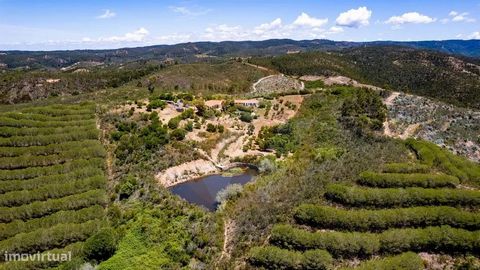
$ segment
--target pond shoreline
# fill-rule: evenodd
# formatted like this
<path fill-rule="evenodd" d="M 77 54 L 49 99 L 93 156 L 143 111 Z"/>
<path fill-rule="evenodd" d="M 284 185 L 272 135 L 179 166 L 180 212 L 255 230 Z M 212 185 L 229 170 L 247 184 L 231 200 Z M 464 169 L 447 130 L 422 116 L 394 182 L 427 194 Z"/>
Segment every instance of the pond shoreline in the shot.
<path fill-rule="evenodd" d="M 253 164 L 241 162 L 235 162 L 229 163 L 225 165 L 220 165 L 216 164 L 211 161 L 203 159 L 196 160 L 181 164 L 177 166 L 171 167 L 161 172 L 157 173 L 156 178 L 160 183 L 163 187 L 169 188 L 173 187 L 179 184 L 196 180 L 200 178 L 217 174 L 220 174 L 234 168 L 238 168 L 240 167 L 252 169 L 258 171 L 258 167 Z"/>

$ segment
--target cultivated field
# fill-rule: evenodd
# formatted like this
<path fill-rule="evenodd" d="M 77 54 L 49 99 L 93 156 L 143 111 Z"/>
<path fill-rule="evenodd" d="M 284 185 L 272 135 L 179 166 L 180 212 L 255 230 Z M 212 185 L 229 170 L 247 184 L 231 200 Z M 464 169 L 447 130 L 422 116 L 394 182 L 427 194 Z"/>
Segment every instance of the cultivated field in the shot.
<path fill-rule="evenodd" d="M 59 105 L 25 108 L 20 111 L 9 112 L 0 114 L 0 253 L 35 253 L 66 254 L 70 252 L 73 258 L 81 254 L 84 241 L 107 224 L 104 215 L 106 177 L 104 171 L 105 151 L 98 139 L 99 133 L 96 127 L 95 106 L 91 104 Z M 21 262 L 4 262 L 5 257 L 1 256 L 0 269 L 42 269 L 56 266 L 58 262 L 39 261 Z"/>

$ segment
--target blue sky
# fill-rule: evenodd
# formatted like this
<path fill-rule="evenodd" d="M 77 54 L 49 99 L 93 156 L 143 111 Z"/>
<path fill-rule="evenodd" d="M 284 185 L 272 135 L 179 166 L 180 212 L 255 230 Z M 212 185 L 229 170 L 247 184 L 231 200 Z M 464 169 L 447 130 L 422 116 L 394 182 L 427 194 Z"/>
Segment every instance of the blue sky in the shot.
<path fill-rule="evenodd" d="M 403 40 L 480 39 L 480 0 L 446 1 L 442 0 L 366 1 L 322 1 L 318 0 L 302 1 L 269 0 L 257 1 L 246 0 L 230 1 L 159 1 L 147 0 L 125 1 L 90 0 L 76 1 L 22 0 L 0 0 L 0 49 L 52 50 L 57 49 L 112 48 L 162 44 L 171 44 L 190 41 L 259 40 L 273 38 L 312 39 L 317 38 L 352 41 Z"/>

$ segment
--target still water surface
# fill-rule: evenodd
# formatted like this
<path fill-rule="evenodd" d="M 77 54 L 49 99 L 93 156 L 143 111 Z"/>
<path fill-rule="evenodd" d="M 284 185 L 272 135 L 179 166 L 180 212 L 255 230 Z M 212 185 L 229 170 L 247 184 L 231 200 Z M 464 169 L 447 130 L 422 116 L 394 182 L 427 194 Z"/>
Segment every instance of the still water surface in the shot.
<path fill-rule="evenodd" d="M 239 184 L 243 185 L 253 179 L 253 176 L 257 174 L 256 170 L 246 168 L 242 174 L 231 176 L 224 176 L 220 174 L 211 175 L 203 177 L 187 182 L 179 184 L 171 188 L 171 192 L 181 197 L 191 203 L 203 206 L 210 210 L 214 211 L 217 206 L 215 199 L 218 192 L 227 186 L 233 184 Z"/>

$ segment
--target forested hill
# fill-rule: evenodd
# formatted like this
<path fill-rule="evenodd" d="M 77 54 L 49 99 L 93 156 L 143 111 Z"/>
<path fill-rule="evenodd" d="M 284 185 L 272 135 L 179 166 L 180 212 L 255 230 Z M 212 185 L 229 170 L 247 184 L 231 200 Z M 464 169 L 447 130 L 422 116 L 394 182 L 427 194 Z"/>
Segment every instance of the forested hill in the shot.
<path fill-rule="evenodd" d="M 206 57 L 247 56 L 281 55 L 289 52 L 319 51 L 333 51 L 348 48 L 393 45 L 399 45 L 413 48 L 434 50 L 446 53 L 463 55 L 470 57 L 480 57 L 480 40 L 458 40 L 405 42 L 387 41 L 363 42 L 354 42 L 323 40 L 306 40 L 298 41 L 287 39 L 274 39 L 261 41 L 237 41 L 184 43 L 172 45 L 159 45 L 144 47 L 115 49 L 111 50 L 84 50 L 62 51 L 0 51 L 0 68 L 16 68 L 20 67 L 39 68 L 58 68 L 67 67 L 78 62 L 111 63 L 121 63 L 138 60 L 158 60 L 175 59 L 185 61 L 195 61 Z"/>
<path fill-rule="evenodd" d="M 273 57 L 253 58 L 250 61 L 256 64 L 267 66 L 289 75 L 322 75 L 326 76 L 335 75 L 345 75 L 361 82 L 375 85 L 386 88 L 434 98 L 465 107 L 480 108 L 480 60 L 471 58 L 457 56 L 436 52 L 396 46 L 378 46 L 374 47 L 363 47 L 348 49 L 337 52 L 311 52 Z"/>

